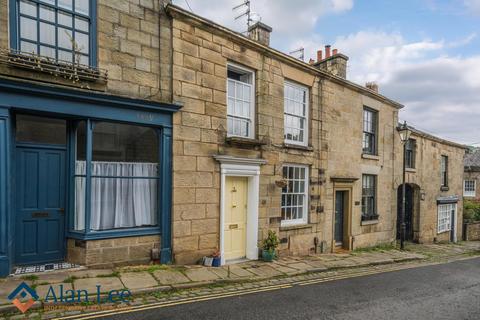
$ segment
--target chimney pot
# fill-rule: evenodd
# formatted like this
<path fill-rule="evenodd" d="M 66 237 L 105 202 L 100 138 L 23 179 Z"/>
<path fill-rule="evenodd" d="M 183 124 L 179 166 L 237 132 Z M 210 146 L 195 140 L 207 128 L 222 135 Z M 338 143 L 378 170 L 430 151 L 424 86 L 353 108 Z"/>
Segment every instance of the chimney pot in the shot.
<path fill-rule="evenodd" d="M 338 53 L 338 49 L 333 49 L 332 54 L 332 55 L 336 55 Z"/>
<path fill-rule="evenodd" d="M 326 58 L 329 58 L 331 55 L 331 45 L 327 45 L 325 46 Z"/>
<path fill-rule="evenodd" d="M 318 50 L 317 53 L 317 62 L 321 62 L 319 61 L 323 60 L 323 54 L 322 50 Z"/>

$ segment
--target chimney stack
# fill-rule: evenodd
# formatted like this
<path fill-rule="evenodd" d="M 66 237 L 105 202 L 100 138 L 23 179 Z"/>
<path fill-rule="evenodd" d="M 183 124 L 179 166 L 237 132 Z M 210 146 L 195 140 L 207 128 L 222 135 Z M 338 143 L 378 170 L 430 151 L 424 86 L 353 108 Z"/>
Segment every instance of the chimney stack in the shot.
<path fill-rule="evenodd" d="M 321 62 L 319 61 L 323 60 L 323 54 L 322 50 L 318 50 L 317 53 L 317 62 Z"/>
<path fill-rule="evenodd" d="M 270 33 L 272 32 L 272 28 L 269 26 L 259 21 L 249 27 L 248 32 L 248 34 L 249 38 L 260 43 L 264 45 L 269 46 L 270 42 Z"/>
<path fill-rule="evenodd" d="M 330 58 L 331 54 L 331 45 L 326 45 L 325 47 L 326 57 L 325 57 L 326 59 Z"/>
<path fill-rule="evenodd" d="M 377 93 L 379 92 L 379 88 L 377 83 L 375 82 L 368 82 L 365 84 L 366 88 L 367 88 Z"/>
<path fill-rule="evenodd" d="M 325 59 L 323 59 L 322 50 L 317 50 L 317 61 L 313 65 L 318 68 L 325 70 L 339 77 L 346 79 L 347 65 L 348 57 L 338 52 L 338 49 L 333 49 L 333 53 L 331 50 L 331 45 L 325 45 Z"/>

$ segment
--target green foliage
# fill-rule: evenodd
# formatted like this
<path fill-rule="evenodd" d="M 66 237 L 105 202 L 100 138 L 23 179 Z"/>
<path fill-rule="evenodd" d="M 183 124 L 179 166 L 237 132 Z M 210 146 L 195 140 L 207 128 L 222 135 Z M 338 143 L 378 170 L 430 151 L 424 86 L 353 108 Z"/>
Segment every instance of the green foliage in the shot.
<path fill-rule="evenodd" d="M 36 275 L 26 275 L 21 277 L 23 280 L 32 281 L 32 282 L 37 280 L 40 278 Z"/>
<path fill-rule="evenodd" d="M 469 200 L 465 200 L 464 203 L 464 214 L 463 216 L 464 220 L 469 221 L 480 221 L 480 202 L 473 201 Z"/>
<path fill-rule="evenodd" d="M 270 230 L 269 229 L 267 238 L 264 239 L 262 245 L 262 249 L 270 252 L 274 252 L 280 243 L 277 235 L 275 232 L 275 231 Z"/>

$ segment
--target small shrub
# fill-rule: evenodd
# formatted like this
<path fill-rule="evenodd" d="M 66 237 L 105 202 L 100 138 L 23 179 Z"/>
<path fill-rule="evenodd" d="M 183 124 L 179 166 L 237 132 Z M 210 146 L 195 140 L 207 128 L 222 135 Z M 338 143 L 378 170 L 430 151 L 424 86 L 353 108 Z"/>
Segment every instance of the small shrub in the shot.
<path fill-rule="evenodd" d="M 464 212 L 463 217 L 465 221 L 476 222 L 476 221 L 480 221 L 480 202 L 473 201 L 469 200 L 465 200 L 464 203 Z"/>
<path fill-rule="evenodd" d="M 262 249 L 271 252 L 275 252 L 275 251 L 279 244 L 280 243 L 278 237 L 275 232 L 275 231 L 270 230 L 269 229 L 267 238 L 264 239 L 262 245 Z"/>

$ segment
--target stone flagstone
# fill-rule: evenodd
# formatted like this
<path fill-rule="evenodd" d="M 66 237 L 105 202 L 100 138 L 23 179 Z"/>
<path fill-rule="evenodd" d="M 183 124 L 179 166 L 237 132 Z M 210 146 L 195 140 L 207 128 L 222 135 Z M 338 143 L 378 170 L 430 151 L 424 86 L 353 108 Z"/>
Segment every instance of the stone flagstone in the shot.
<path fill-rule="evenodd" d="M 183 274 L 179 271 L 173 270 L 158 270 L 153 273 L 153 274 L 156 279 L 163 285 L 177 284 L 182 283 L 190 282 L 190 280 Z"/>
<path fill-rule="evenodd" d="M 207 268 L 205 267 L 206 268 L 201 268 L 187 269 L 185 272 L 186 276 L 193 281 L 200 281 L 198 282 L 205 281 L 211 281 L 219 279 L 219 276 L 212 272 Z"/>
<path fill-rule="evenodd" d="M 147 272 L 128 272 L 130 273 L 125 273 L 120 276 L 121 280 L 122 281 L 126 288 L 131 289 L 152 288 L 151 287 L 159 286 L 156 280 Z"/>
<path fill-rule="evenodd" d="M 89 293 L 94 294 L 97 292 L 97 285 L 101 286 L 100 292 L 107 292 L 113 290 L 120 290 L 125 288 L 119 278 L 113 277 L 102 277 L 100 278 L 87 278 L 75 280 L 74 285 L 75 290 L 87 290 Z"/>

